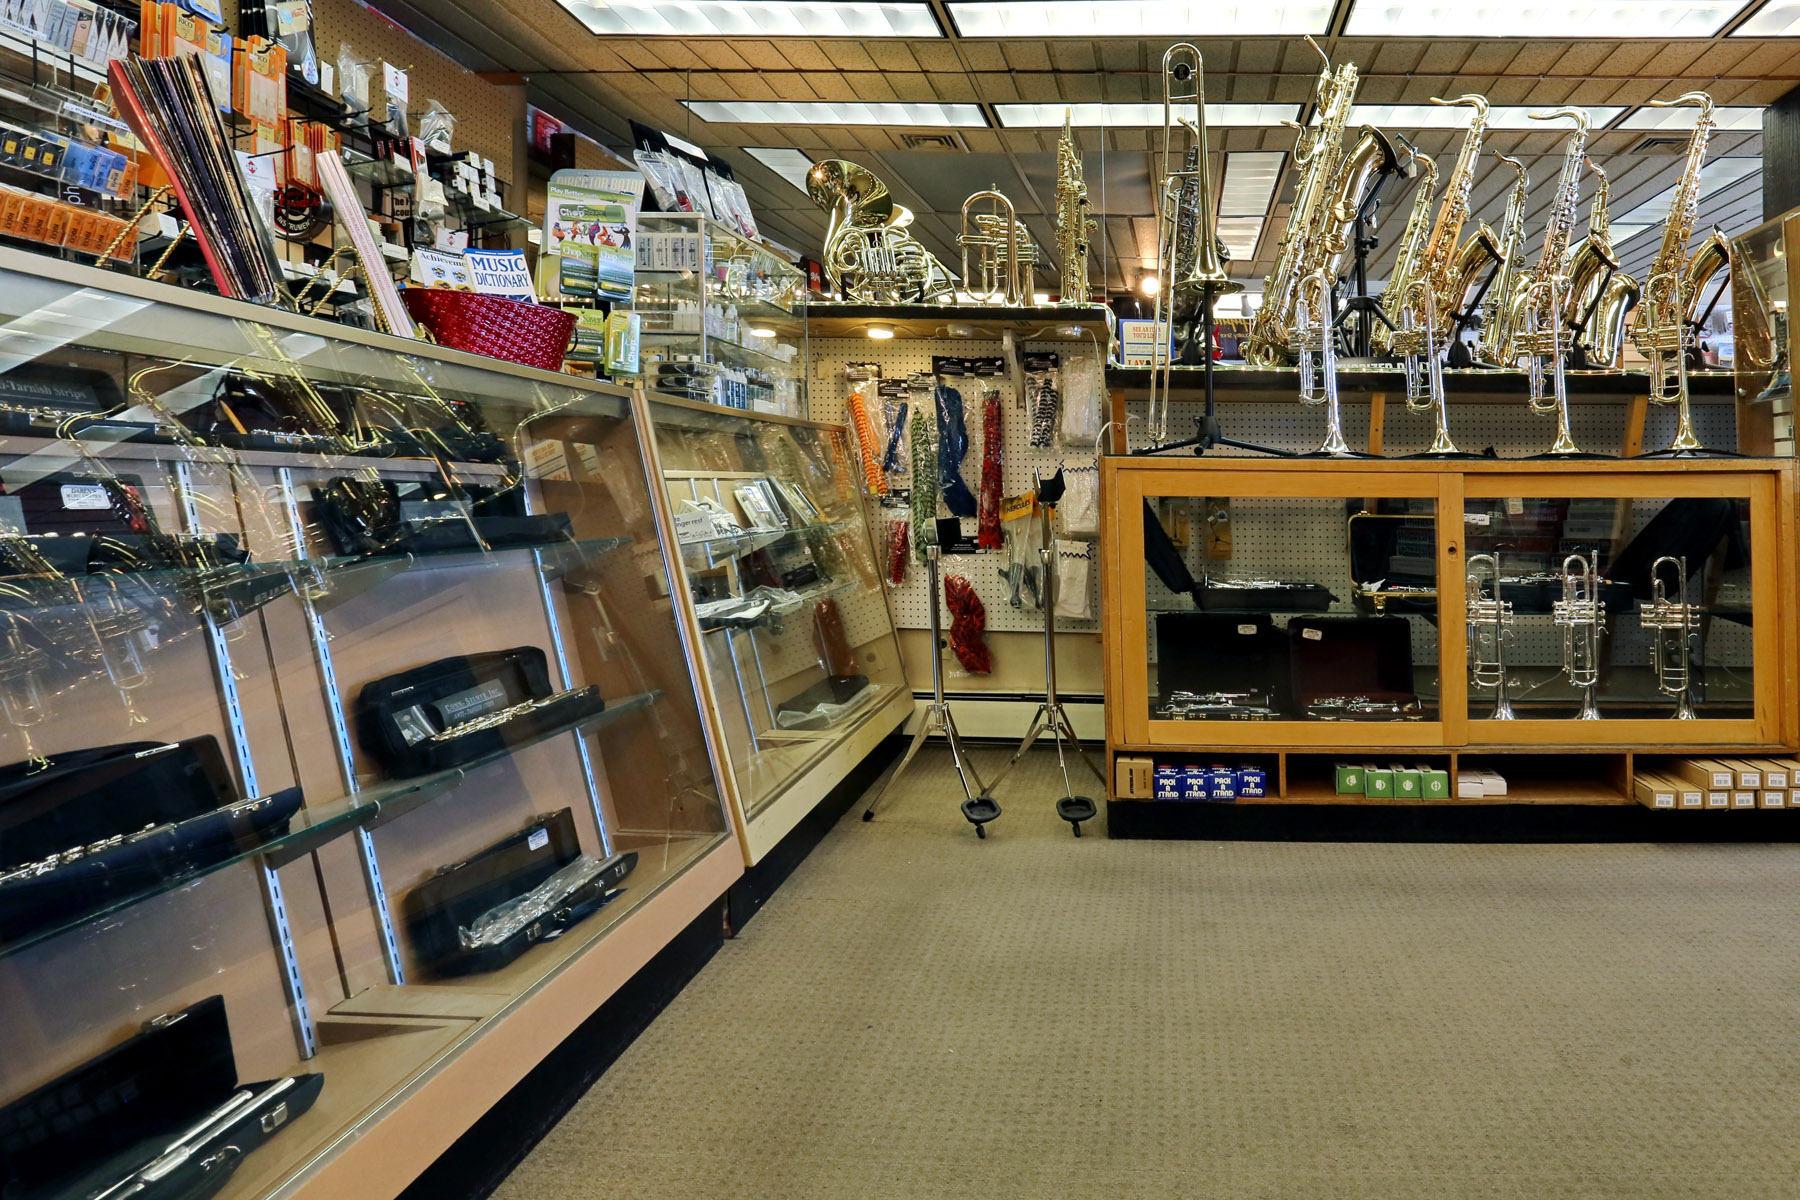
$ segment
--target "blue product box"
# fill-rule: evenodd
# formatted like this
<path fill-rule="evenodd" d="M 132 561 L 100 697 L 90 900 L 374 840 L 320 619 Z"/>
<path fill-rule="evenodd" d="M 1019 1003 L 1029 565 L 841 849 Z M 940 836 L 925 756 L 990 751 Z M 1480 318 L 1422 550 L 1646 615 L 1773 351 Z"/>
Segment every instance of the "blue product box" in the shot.
<path fill-rule="evenodd" d="M 1230 768 L 1215 766 L 1208 770 L 1208 800 L 1229 802 L 1237 800 L 1237 794 L 1235 774 Z"/>
<path fill-rule="evenodd" d="M 1179 767 L 1168 766 L 1157 766 L 1154 771 L 1153 782 L 1153 792 L 1155 800 L 1164 801 L 1177 801 L 1182 799 L 1182 773 Z"/>
<path fill-rule="evenodd" d="M 1267 777 L 1266 770 L 1260 767 L 1249 766 L 1238 769 L 1236 773 L 1236 785 L 1239 798 L 1253 798 L 1258 799 L 1266 797 Z"/>
<path fill-rule="evenodd" d="M 1190 766 L 1183 769 L 1183 799 L 1187 801 L 1204 801 L 1208 798 L 1209 778 L 1205 768 Z"/>

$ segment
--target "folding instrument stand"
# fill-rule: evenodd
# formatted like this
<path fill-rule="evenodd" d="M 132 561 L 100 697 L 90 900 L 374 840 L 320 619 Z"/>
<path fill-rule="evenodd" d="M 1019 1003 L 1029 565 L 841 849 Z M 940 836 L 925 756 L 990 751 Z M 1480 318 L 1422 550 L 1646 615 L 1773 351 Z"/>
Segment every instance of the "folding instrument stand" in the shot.
<path fill-rule="evenodd" d="M 986 793 L 990 795 L 1041 735 L 1049 731 L 1056 740 L 1057 756 L 1067 792 L 1056 803 L 1058 816 L 1070 823 L 1075 836 L 1081 837 L 1081 822 L 1093 818 L 1098 810 L 1093 798 L 1074 794 L 1064 751 L 1065 738 L 1104 786 L 1105 775 L 1087 754 L 1073 728 L 1059 699 L 1056 680 L 1055 623 L 1055 544 L 1049 537 L 1049 506 L 1042 506 L 1047 546 L 1039 550 L 1045 572 L 1045 582 L 1040 591 L 1044 599 L 1045 634 L 1046 698 L 1040 705 L 1019 748 Z"/>
<path fill-rule="evenodd" d="M 1278 457 L 1293 457 L 1292 452 L 1223 437 L 1217 414 L 1214 373 L 1215 367 L 1213 337 L 1213 307 L 1216 296 L 1215 284 L 1203 284 L 1200 306 L 1205 333 L 1203 339 L 1204 392 L 1205 410 L 1203 415 L 1195 418 L 1196 437 L 1149 447 L 1131 452 L 1135 456 L 1152 455 L 1191 447 L 1197 457 L 1218 446 Z"/>
<path fill-rule="evenodd" d="M 951 711 L 946 702 L 943 684 L 939 565 L 940 546 L 928 542 L 926 550 L 930 590 L 930 629 L 932 645 L 933 699 L 928 705 L 910 744 L 894 773 L 862 814 L 864 822 L 872 820 L 881 801 L 910 765 L 926 738 L 937 732 L 945 736 L 966 797 L 960 811 L 973 824 L 979 837 L 986 838 L 985 824 L 1000 816 L 1000 806 L 992 799 L 965 753 Z"/>

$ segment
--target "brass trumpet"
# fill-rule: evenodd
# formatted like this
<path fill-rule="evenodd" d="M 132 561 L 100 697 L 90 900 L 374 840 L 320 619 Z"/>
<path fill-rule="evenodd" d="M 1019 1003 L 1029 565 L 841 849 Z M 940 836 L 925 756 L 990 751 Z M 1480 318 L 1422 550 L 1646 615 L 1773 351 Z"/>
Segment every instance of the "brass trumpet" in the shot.
<path fill-rule="evenodd" d="M 1471 681 L 1477 688 L 1495 690 L 1494 706 L 1487 719 L 1511 721 L 1515 717 L 1509 699 L 1504 648 L 1511 635 L 1513 620 L 1513 605 L 1501 597 L 1502 576 L 1497 553 L 1472 555 L 1467 561 L 1466 602 Z"/>
<path fill-rule="evenodd" d="M 1358 456 L 1348 446 L 1343 434 L 1335 355 L 1331 282 L 1322 271 L 1316 271 L 1301 281 L 1293 343 L 1299 355 L 1300 402 L 1310 405 L 1323 404 L 1326 408 L 1326 437 L 1320 448 L 1308 457 L 1350 458 Z"/>
<path fill-rule="evenodd" d="M 1570 683 L 1583 693 L 1576 720 L 1597 720 L 1601 718 L 1596 703 L 1601 637 L 1604 632 L 1604 609 L 1600 601 L 1596 551 L 1586 558 L 1577 553 L 1566 556 L 1561 567 L 1563 595 L 1551 605 L 1554 624 L 1562 629 L 1564 674 Z"/>
<path fill-rule="evenodd" d="M 961 254 L 963 287 L 971 303 L 1016 306 L 1030 303 L 1033 271 L 1037 251 L 1027 229 L 1018 221 L 1014 204 L 1002 193 L 993 187 L 969 196 L 962 207 L 962 229 L 958 238 Z M 991 205 L 987 212 L 977 208 L 984 201 Z"/>
<path fill-rule="evenodd" d="M 1688 601 L 1688 576 L 1686 558 L 1665 555 L 1655 560 L 1650 571 L 1651 599 L 1640 603 L 1640 627 L 1651 632 L 1651 661 L 1659 692 L 1677 700 L 1672 719 L 1690 720 L 1696 717 L 1691 698 L 1691 647 L 1698 634 L 1700 608 Z M 1664 563 L 1675 569 L 1675 598 L 1671 600 L 1663 576 Z"/>

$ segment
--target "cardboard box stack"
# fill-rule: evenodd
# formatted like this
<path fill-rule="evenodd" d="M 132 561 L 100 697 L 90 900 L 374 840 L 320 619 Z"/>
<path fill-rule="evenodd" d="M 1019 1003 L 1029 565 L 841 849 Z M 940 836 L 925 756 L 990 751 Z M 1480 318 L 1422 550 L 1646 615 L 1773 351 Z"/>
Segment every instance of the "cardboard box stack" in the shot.
<path fill-rule="evenodd" d="M 1672 759 L 1660 764 L 1640 762 L 1635 773 L 1633 793 L 1639 804 L 1660 809 L 1715 809 L 1719 810 L 1784 809 L 1800 807 L 1800 762 L 1785 758 L 1723 757 Z"/>

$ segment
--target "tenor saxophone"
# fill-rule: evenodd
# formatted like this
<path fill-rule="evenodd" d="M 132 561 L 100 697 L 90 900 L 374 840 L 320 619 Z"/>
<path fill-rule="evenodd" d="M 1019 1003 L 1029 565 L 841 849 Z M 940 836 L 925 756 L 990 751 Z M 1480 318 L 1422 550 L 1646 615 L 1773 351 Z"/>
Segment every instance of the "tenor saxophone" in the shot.
<path fill-rule="evenodd" d="M 1097 229 L 1097 223 L 1091 219 L 1089 194 L 1084 178 L 1082 161 L 1073 139 L 1071 113 L 1066 108 L 1064 129 L 1057 145 L 1056 226 L 1057 250 L 1061 262 L 1060 301 L 1064 305 L 1086 304 L 1091 299 L 1088 275 L 1090 234 Z"/>
<path fill-rule="evenodd" d="M 1524 209 L 1530 179 L 1522 163 L 1503 154 L 1495 154 L 1496 159 L 1514 169 L 1517 178 L 1508 199 L 1497 247 L 1498 263 L 1481 301 L 1480 312 L 1481 329 L 1476 354 L 1478 360 L 1490 366 L 1514 366 L 1517 358 L 1514 342 L 1517 331 L 1516 314 L 1511 302 L 1525 270 Z"/>
<path fill-rule="evenodd" d="M 1431 208 L 1436 196 L 1437 169 L 1434 160 L 1415 149 L 1411 159 L 1418 168 L 1419 180 L 1413 204 L 1396 253 L 1395 265 L 1385 286 L 1382 297 L 1383 308 L 1389 319 L 1399 326 L 1404 301 L 1413 282 L 1420 278 L 1420 269 L 1426 244 Z M 1391 326 L 1378 321 L 1372 333 L 1372 343 L 1377 351 L 1391 351 Z"/>
<path fill-rule="evenodd" d="M 1499 251 L 1488 228 L 1481 226 L 1465 241 L 1461 233 L 1470 215 L 1471 192 L 1485 134 L 1489 104 L 1484 96 L 1468 94 L 1449 100 L 1433 97 L 1433 105 L 1470 107 L 1474 113 L 1443 193 L 1441 205 L 1425 249 L 1420 272 L 1430 285 L 1430 294 L 1437 308 L 1430 323 L 1439 331 L 1453 330 L 1476 280 L 1487 264 L 1499 261 Z"/>
<path fill-rule="evenodd" d="M 1602 319 L 1601 307 L 1618 272 L 1618 260 L 1611 244 L 1608 211 L 1611 187 L 1606 172 L 1589 157 L 1586 167 L 1599 179 L 1590 204 L 1588 234 L 1571 254 L 1568 269 L 1569 282 L 1563 321 L 1574 334 L 1573 366 L 1597 365 L 1592 348 L 1596 319 Z"/>
<path fill-rule="evenodd" d="M 1644 281 L 1642 304 L 1633 331 L 1633 342 L 1648 362 L 1650 402 L 1678 405 L 1677 431 L 1667 451 L 1684 452 L 1701 450 L 1701 444 L 1692 427 L 1687 374 L 1687 355 L 1696 340 L 1691 308 L 1700 290 L 1690 269 L 1694 264 L 1706 270 L 1708 263 L 1690 264 L 1686 250 L 1693 232 L 1700 196 L 1700 177 L 1714 120 L 1712 99 L 1707 93 L 1695 90 L 1672 101 L 1650 101 L 1651 107 L 1697 106 L 1700 111 L 1690 138 L 1682 174 L 1672 197 L 1662 240 Z M 1711 238 L 1696 256 L 1707 254 L 1710 262 L 1721 258 Z"/>

